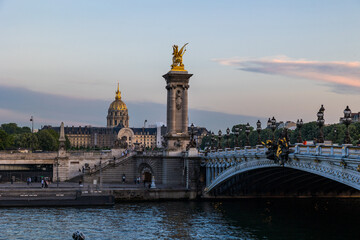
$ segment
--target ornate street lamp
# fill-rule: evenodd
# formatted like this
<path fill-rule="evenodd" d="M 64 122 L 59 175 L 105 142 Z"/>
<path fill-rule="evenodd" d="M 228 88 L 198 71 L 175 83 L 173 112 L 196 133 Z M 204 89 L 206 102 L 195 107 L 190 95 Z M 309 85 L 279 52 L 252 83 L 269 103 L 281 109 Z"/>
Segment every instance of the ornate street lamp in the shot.
<path fill-rule="evenodd" d="M 211 144 L 211 139 L 210 134 L 208 134 L 206 135 L 207 139 L 207 140 L 205 144 L 205 150 L 208 151 L 209 151 Z M 210 138 L 210 142 L 209 140 Z"/>
<path fill-rule="evenodd" d="M 296 126 L 298 130 L 297 142 L 300 143 L 302 143 L 303 142 L 301 134 L 301 129 L 303 125 L 303 120 L 301 119 L 300 121 L 298 118 L 296 125 Z"/>
<path fill-rule="evenodd" d="M 221 149 L 221 144 L 222 132 L 220 129 L 218 132 L 218 149 Z"/>
<path fill-rule="evenodd" d="M 234 143 L 234 147 L 239 147 L 239 140 L 238 142 L 239 132 L 240 130 L 238 126 L 236 126 L 234 130 L 235 130 L 234 135 L 235 133 Z"/>
<path fill-rule="evenodd" d="M 351 143 L 350 139 L 349 128 L 350 123 L 351 125 L 352 120 L 351 115 L 351 111 L 348 106 L 347 106 L 345 110 L 344 111 L 344 118 L 342 120 L 342 124 L 343 122 L 346 126 L 346 130 L 345 135 L 344 144 L 349 144 Z"/>
<path fill-rule="evenodd" d="M 210 136 L 211 144 L 211 149 L 214 150 L 215 148 L 215 136 L 214 132 L 211 132 L 210 134 L 211 138 Z"/>
<path fill-rule="evenodd" d="M 317 122 L 319 129 L 319 135 L 317 141 L 317 143 L 324 143 L 324 139 L 323 128 L 325 120 L 324 119 L 324 113 L 325 109 L 324 109 L 323 105 L 321 105 L 321 109 L 320 107 L 318 114 L 317 112 L 317 118 L 318 116 Z"/>
<path fill-rule="evenodd" d="M 269 118 L 267 122 L 267 128 L 271 129 L 271 119 Z"/>
<path fill-rule="evenodd" d="M 250 131 L 250 127 L 249 123 L 247 123 L 245 132 L 246 134 L 246 146 L 250 146 L 249 137 Z"/>
<path fill-rule="evenodd" d="M 257 130 L 256 128 L 258 135 L 258 143 L 256 144 L 261 145 L 261 139 L 260 135 L 261 131 L 261 123 L 259 119 L 257 122 Z"/>
<path fill-rule="evenodd" d="M 190 127 L 190 141 L 187 147 L 191 148 L 192 147 L 196 148 L 195 133 L 194 126 L 193 122 Z"/>
<path fill-rule="evenodd" d="M 228 127 L 226 130 L 226 135 L 227 141 L 226 142 L 227 148 L 230 148 L 230 130 Z"/>
<path fill-rule="evenodd" d="M 269 125 L 269 120 L 270 122 L 270 127 L 273 132 L 273 143 L 275 140 L 275 131 L 277 127 L 276 124 L 276 119 L 274 117 L 273 115 L 273 117 L 270 121 L 270 117 L 268 121 L 268 127 Z"/>

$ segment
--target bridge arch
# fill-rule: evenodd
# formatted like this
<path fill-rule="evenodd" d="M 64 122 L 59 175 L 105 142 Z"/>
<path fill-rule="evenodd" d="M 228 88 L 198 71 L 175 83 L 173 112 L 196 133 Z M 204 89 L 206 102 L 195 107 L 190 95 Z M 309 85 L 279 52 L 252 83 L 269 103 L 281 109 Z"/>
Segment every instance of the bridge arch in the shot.
<path fill-rule="evenodd" d="M 285 172 L 288 168 L 288 174 L 298 175 L 303 173 L 303 176 L 309 179 L 314 177 L 314 180 L 326 182 L 330 180 L 347 186 L 351 189 L 360 190 L 360 179 L 359 175 L 342 167 L 343 166 L 325 162 L 305 162 L 293 160 L 285 163 L 283 167 L 271 160 L 265 158 L 241 160 L 233 161 L 225 161 L 226 157 L 223 161 L 209 162 L 206 164 L 207 168 L 214 169 L 214 172 L 208 171 L 206 173 L 215 176 L 207 186 L 208 187 L 204 190 L 209 193 L 222 186 L 228 181 L 234 181 L 235 177 L 247 173 L 255 172 L 260 173 L 262 169 L 271 171 L 267 174 L 271 174 L 272 169 L 283 169 Z"/>

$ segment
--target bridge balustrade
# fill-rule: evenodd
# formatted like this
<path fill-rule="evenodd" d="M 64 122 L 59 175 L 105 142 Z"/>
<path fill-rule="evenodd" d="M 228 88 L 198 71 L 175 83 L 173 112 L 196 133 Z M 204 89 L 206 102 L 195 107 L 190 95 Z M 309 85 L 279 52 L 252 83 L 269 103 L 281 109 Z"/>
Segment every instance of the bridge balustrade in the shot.
<path fill-rule="evenodd" d="M 360 158 L 360 148 L 358 147 L 348 147 L 348 153 L 349 157 L 356 158 Z"/>

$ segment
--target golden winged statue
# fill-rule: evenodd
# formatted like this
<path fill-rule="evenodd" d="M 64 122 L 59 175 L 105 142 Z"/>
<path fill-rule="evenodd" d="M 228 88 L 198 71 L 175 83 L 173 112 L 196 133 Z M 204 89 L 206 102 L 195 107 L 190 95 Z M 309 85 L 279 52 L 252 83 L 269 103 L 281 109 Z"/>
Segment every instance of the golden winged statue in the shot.
<path fill-rule="evenodd" d="M 171 70 L 176 71 L 187 71 L 184 68 L 184 63 L 183 65 L 182 58 L 183 56 L 186 51 L 185 46 L 189 43 L 186 43 L 179 51 L 177 45 L 173 45 L 173 64 L 171 66 Z"/>

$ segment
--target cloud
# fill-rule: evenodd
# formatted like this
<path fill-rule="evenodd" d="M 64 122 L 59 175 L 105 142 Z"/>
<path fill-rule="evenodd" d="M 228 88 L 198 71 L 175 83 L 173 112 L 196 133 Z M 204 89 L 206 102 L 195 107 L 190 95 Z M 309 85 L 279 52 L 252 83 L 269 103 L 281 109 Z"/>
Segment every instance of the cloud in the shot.
<path fill-rule="evenodd" d="M 239 58 L 219 59 L 215 59 L 213 60 L 223 65 L 236 66 L 239 70 L 258 73 L 278 75 L 302 78 L 319 81 L 331 84 L 335 90 L 332 91 L 339 93 L 344 93 L 346 88 L 356 88 L 358 94 L 360 89 L 360 62 L 326 62 L 302 60 L 296 60 L 290 59 L 284 56 L 277 57 L 256 59 L 243 59 Z M 355 93 L 353 91 L 345 92 L 348 93 Z"/>
<path fill-rule="evenodd" d="M 30 126 L 29 118 L 33 114 L 35 121 L 35 127 L 38 128 L 42 125 L 50 125 L 59 126 L 62 121 L 69 126 L 73 125 L 76 126 L 80 125 L 105 126 L 106 120 L 107 110 L 113 99 L 107 101 L 103 100 L 83 99 L 33 91 L 23 88 L 0 85 L 0 124 L 3 123 L 13 122 L 17 123 L 21 126 Z M 189 109 L 189 122 L 199 126 L 206 127 L 215 131 L 219 129 L 225 129 L 241 122 L 244 123 L 248 122 L 254 126 L 258 118 L 250 116 L 234 114 L 228 114 L 219 112 L 194 109 Z M 144 120 L 147 119 L 149 124 L 157 122 L 166 122 L 166 104 L 162 104 L 150 102 L 137 102 L 124 100 L 129 110 L 130 126 L 139 127 L 143 126 Z M 265 121 L 266 119 L 261 118 L 259 119 Z"/>
<path fill-rule="evenodd" d="M 31 125 L 30 118 L 31 114 L 22 112 L 15 111 L 7 109 L 4 109 L 0 108 L 0 124 L 5 123 L 16 122 L 18 125 L 23 126 L 29 126 Z M 53 125 L 55 126 L 60 125 L 61 120 L 49 118 L 45 118 L 38 116 L 36 116 L 33 121 L 37 123 L 37 125 Z M 79 126 L 89 125 L 89 123 L 73 121 L 69 119 L 66 123 L 70 125 Z"/>

